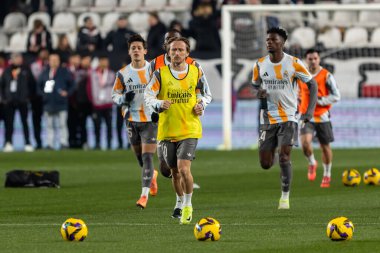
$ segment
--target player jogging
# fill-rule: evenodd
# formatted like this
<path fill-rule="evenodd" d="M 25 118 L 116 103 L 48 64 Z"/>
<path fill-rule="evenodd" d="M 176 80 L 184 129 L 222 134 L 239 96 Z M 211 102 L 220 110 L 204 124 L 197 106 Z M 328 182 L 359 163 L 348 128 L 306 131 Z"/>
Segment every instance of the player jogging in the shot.
<path fill-rule="evenodd" d="M 157 176 L 158 172 L 153 168 L 153 159 L 156 149 L 157 123 L 152 122 L 151 117 L 151 111 L 146 105 L 144 101 L 144 91 L 150 79 L 151 71 L 149 63 L 144 59 L 147 52 L 147 48 L 146 41 L 140 35 L 136 34 L 131 36 L 128 42 L 128 48 L 131 59 L 131 63 L 117 72 L 116 78 L 113 89 L 112 96 L 113 100 L 117 105 L 122 106 L 122 112 L 127 124 L 128 136 L 134 152 L 137 158 L 139 164 L 142 168 L 142 191 L 141 196 L 136 205 L 142 208 L 146 207 L 149 193 L 154 197 L 157 193 Z"/>
<path fill-rule="evenodd" d="M 157 57 L 150 62 L 152 71 L 154 71 L 162 67 L 170 64 L 170 57 L 168 53 L 169 51 L 169 41 L 173 38 L 177 37 L 181 37 L 181 33 L 178 31 L 173 29 L 168 31 L 165 35 L 165 40 L 163 45 L 164 51 L 168 52 Z M 176 201 L 172 216 L 174 218 L 180 218 L 182 209 L 183 199 L 183 188 L 174 185 L 174 180 L 172 180 L 173 186 L 176 192 Z M 172 178 L 172 174 L 170 168 L 166 164 L 162 155 L 160 151 L 162 149 L 157 149 L 157 155 L 159 159 L 159 167 L 160 171 L 163 176 L 168 178 Z M 203 72 L 201 66 L 192 58 L 188 56 L 185 61 L 188 64 L 192 64 L 199 68 Z M 203 73 L 202 77 L 204 80 L 204 82 L 207 82 L 205 75 Z M 158 115 L 154 113 L 151 118 L 157 117 L 158 121 Z M 177 182 L 182 185 L 181 181 Z M 195 182 L 193 186 L 196 186 Z"/>
<path fill-rule="evenodd" d="M 297 97 L 298 91 L 297 78 L 305 82 L 310 91 L 310 101 L 307 109 L 301 117 L 301 121 L 308 122 L 311 118 L 313 114 L 317 98 L 317 86 L 311 75 L 301 61 L 294 57 L 283 52 L 285 42 L 287 38 L 287 33 L 283 28 L 274 27 L 267 30 L 266 46 L 269 54 L 259 59 L 254 66 L 252 82 L 257 91 L 257 96 L 261 99 L 260 121 L 259 154 L 260 164 L 263 169 L 268 169 L 272 167 L 274 161 L 275 151 L 278 146 L 279 150 L 279 163 L 281 170 L 281 181 L 282 195 L 279 202 L 279 209 L 290 209 L 289 200 L 290 187 L 292 176 L 292 170 L 290 158 L 292 147 L 296 142 L 298 133 L 297 130 L 297 120 L 296 116 L 297 108 Z"/>
<path fill-rule="evenodd" d="M 316 107 L 314 113 L 314 115 L 310 121 L 302 125 L 301 126 L 300 135 L 303 152 L 309 163 L 308 170 L 308 178 L 310 181 L 314 181 L 316 177 L 317 162 L 314 157 L 312 145 L 312 141 L 314 134 L 315 134 L 319 141 L 322 152 L 322 160 L 324 169 L 322 182 L 320 187 L 325 188 L 330 188 L 332 160 L 333 154 L 329 143 L 334 141 L 332 126 L 330 120 L 330 109 L 332 104 L 340 100 L 340 93 L 333 75 L 327 70 L 320 65 L 320 56 L 318 51 L 314 49 L 309 49 L 305 55 L 307 65 L 310 72 L 317 83 L 318 87 L 318 98 Z M 309 102 L 309 91 L 303 82 L 299 81 L 300 93 L 300 100 L 299 109 L 300 113 L 305 113 Z"/>
<path fill-rule="evenodd" d="M 191 201 L 193 190 L 193 178 L 191 172 L 191 163 L 194 157 L 198 139 L 202 137 L 202 126 L 199 118 L 203 113 L 206 106 L 211 100 L 211 96 L 207 82 L 202 78 L 203 74 L 200 69 L 193 65 L 185 63 L 190 51 L 190 46 L 189 41 L 185 38 L 182 37 L 178 38 L 173 38 L 169 43 L 169 53 L 171 61 L 171 65 L 162 67 L 154 72 L 148 86 L 145 91 L 145 99 L 147 104 L 155 111 L 161 114 L 158 124 L 158 133 L 157 138 L 159 142 L 158 147 L 164 158 L 166 163 L 172 171 L 173 180 L 173 184 L 177 192 L 182 189 L 180 181 L 183 180 L 184 198 L 180 223 L 187 224 L 191 223 L 193 209 Z"/>

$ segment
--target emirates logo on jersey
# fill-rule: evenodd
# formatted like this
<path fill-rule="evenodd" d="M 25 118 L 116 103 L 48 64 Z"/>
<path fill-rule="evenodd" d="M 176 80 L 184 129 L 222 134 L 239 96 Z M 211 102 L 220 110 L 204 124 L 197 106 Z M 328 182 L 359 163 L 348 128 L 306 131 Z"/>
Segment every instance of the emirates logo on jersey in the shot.
<path fill-rule="evenodd" d="M 188 103 L 190 98 L 192 97 L 192 92 L 191 94 L 192 88 L 191 86 L 190 88 L 186 90 L 182 89 L 169 89 L 167 93 L 168 98 L 170 99 L 172 103 Z"/>

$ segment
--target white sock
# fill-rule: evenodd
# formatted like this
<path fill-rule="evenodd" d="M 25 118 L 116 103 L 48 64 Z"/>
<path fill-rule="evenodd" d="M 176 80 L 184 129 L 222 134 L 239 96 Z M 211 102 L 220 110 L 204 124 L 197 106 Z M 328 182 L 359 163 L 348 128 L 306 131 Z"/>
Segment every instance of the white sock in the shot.
<path fill-rule="evenodd" d="M 178 208 L 182 209 L 182 205 L 184 200 L 184 196 L 179 196 L 177 193 L 176 195 L 176 202 L 175 209 Z"/>
<path fill-rule="evenodd" d="M 289 193 L 291 192 L 283 192 L 282 190 L 282 194 L 281 199 L 285 199 L 283 200 L 288 199 L 289 199 Z"/>
<path fill-rule="evenodd" d="M 188 194 L 184 193 L 184 201 L 183 205 L 186 206 L 192 206 L 191 200 L 192 198 L 192 193 Z"/>
<path fill-rule="evenodd" d="M 313 165 L 316 164 L 316 160 L 315 159 L 314 154 L 312 154 L 308 157 L 307 158 L 307 159 L 309 163 L 309 165 Z"/>
<path fill-rule="evenodd" d="M 331 177 L 331 171 L 332 163 L 326 164 L 323 163 L 324 172 L 324 176 Z"/>
<path fill-rule="evenodd" d="M 150 188 L 148 187 L 142 187 L 142 191 L 141 196 L 146 196 L 148 199 Z"/>

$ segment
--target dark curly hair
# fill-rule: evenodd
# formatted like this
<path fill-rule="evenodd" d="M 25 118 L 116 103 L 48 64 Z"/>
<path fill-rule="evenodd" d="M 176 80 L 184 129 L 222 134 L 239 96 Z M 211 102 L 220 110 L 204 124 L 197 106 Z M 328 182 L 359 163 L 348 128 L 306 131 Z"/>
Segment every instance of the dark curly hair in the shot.
<path fill-rule="evenodd" d="M 280 27 L 273 27 L 267 30 L 267 34 L 269 34 L 273 33 L 277 34 L 283 38 L 285 43 L 286 39 L 287 41 L 288 36 L 287 31 L 284 29 Z"/>

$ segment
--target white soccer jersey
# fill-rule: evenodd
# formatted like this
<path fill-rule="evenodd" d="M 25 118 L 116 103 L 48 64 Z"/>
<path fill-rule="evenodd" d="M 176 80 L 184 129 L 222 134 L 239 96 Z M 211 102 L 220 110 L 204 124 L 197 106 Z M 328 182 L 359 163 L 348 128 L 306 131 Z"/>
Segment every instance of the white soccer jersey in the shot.
<path fill-rule="evenodd" d="M 144 101 L 144 92 L 146 87 L 149 82 L 152 73 L 149 62 L 145 61 L 145 65 L 142 69 L 137 69 L 133 68 L 131 64 L 128 65 L 117 72 L 116 78 L 113 89 L 112 94 L 113 101 L 118 105 L 124 106 L 121 109 L 124 117 L 128 109 L 130 113 L 128 120 L 135 122 L 147 122 L 151 121 L 151 115 L 152 111 L 147 107 Z M 130 91 L 135 91 L 135 96 L 131 103 L 130 102 L 129 108 L 125 105 L 124 94 Z"/>
<path fill-rule="evenodd" d="M 299 79 L 306 83 L 312 79 L 312 75 L 308 71 L 302 61 L 295 57 L 294 57 L 285 53 L 283 59 L 278 63 L 271 63 L 269 55 L 259 59 L 254 66 L 252 82 L 254 86 L 267 90 L 267 98 L 262 100 L 262 108 L 260 114 L 260 124 L 272 124 L 281 123 L 289 121 L 297 122 L 296 116 L 298 99 L 298 88 L 297 79 Z"/>

